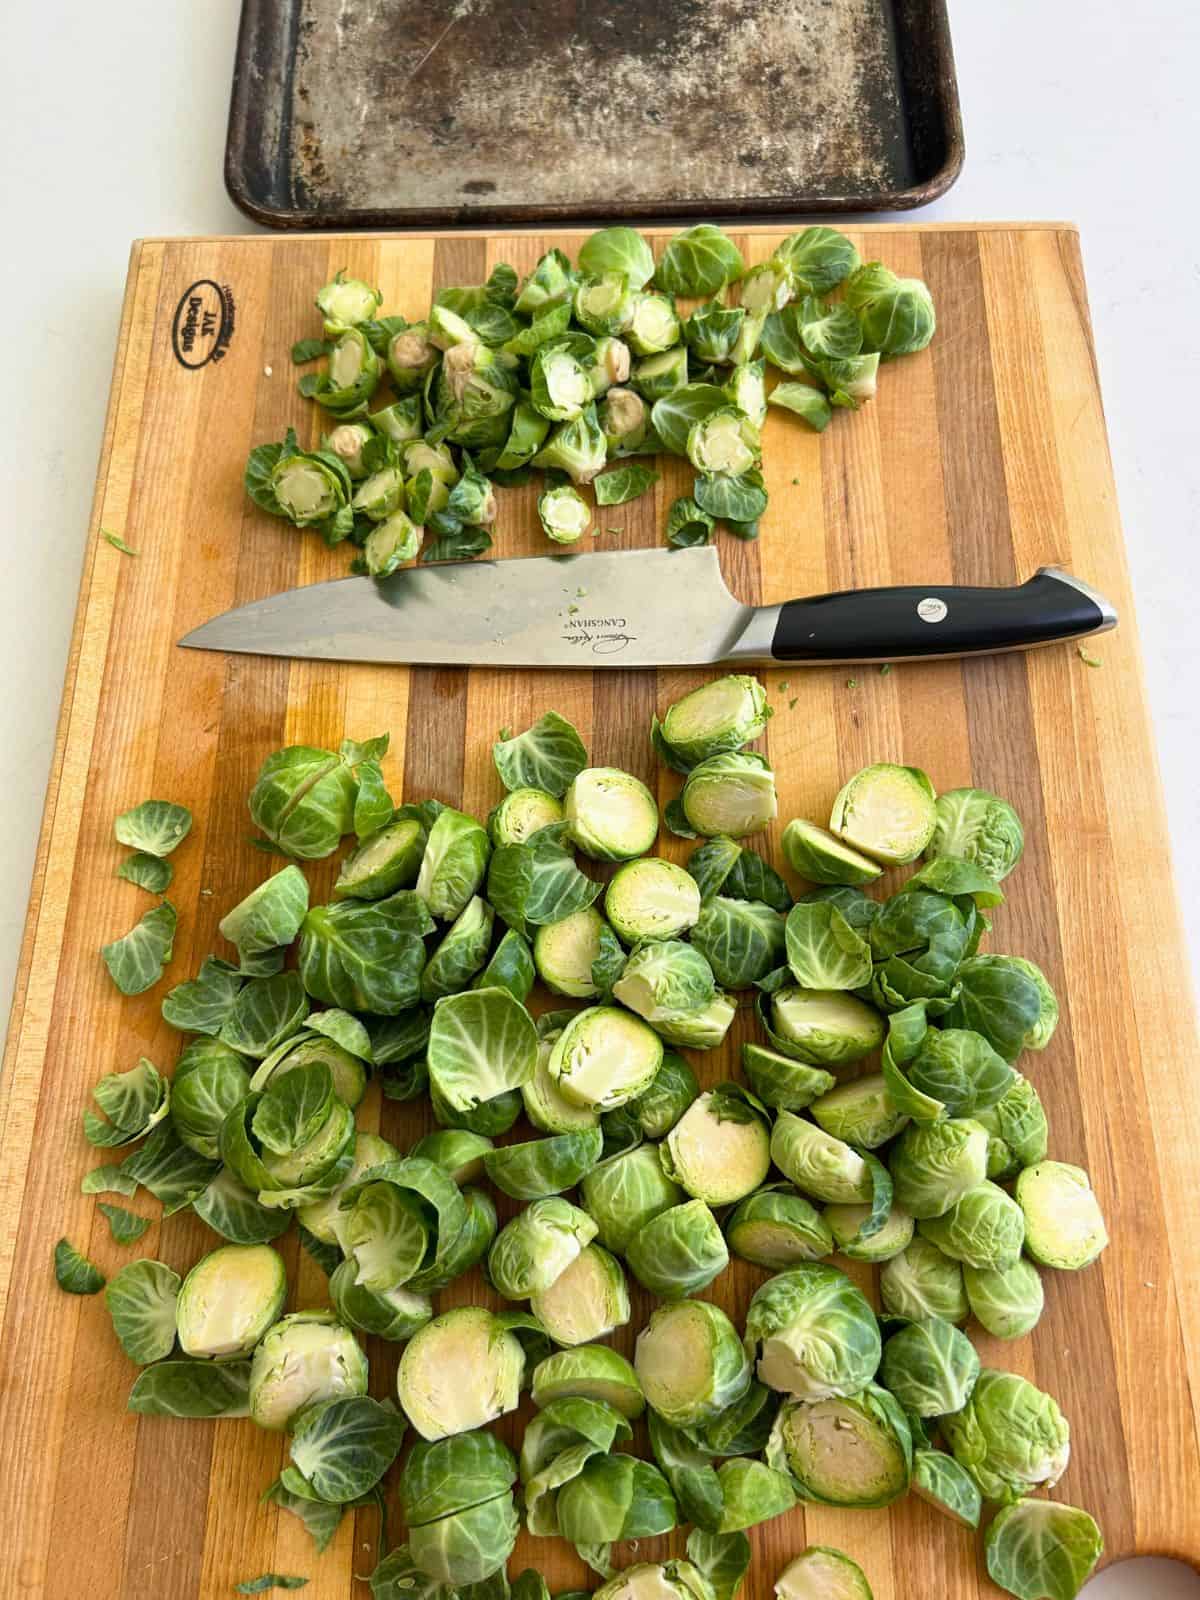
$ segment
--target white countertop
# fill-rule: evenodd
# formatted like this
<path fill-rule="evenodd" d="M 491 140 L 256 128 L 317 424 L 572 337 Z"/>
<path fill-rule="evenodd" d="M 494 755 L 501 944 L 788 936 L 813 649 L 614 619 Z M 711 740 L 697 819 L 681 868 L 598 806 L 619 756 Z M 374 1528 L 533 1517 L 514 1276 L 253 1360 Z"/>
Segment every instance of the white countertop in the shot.
<path fill-rule="evenodd" d="M 0 1004 L 6 1009 L 16 964 L 74 608 L 130 242 L 136 236 L 253 231 L 225 195 L 221 173 L 239 0 L 124 0 L 115 8 L 42 0 L 11 8 L 6 26 L 5 144 L 0 200 L 7 242 L 0 261 L 6 356 L 0 403 L 6 533 L 0 544 L 0 674 L 4 703 L 0 766 L 4 844 L 0 859 Z M 1200 636 L 1189 578 L 1200 558 L 1200 448 L 1195 381 L 1200 368 L 1200 212 L 1182 197 L 1200 140 L 1200 11 L 1187 0 L 1006 1 L 950 0 L 968 154 L 963 176 L 945 198 L 919 215 L 933 219 L 1066 219 L 1079 223 L 1117 482 L 1128 545 L 1180 890 L 1186 908 L 1200 901 Z M 1126 1587 L 1115 1573 L 1096 1585 L 1111 1597 Z"/>

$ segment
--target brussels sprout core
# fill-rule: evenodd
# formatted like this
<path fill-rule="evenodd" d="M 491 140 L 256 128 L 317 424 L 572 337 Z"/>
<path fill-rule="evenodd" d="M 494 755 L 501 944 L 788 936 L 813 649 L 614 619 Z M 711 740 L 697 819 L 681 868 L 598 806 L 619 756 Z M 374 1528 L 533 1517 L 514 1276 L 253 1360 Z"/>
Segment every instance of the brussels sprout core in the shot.
<path fill-rule="evenodd" d="M 590 374 L 592 393 L 598 397 L 610 390 L 612 386 L 627 383 L 631 372 L 631 353 L 628 345 L 620 339 L 612 336 L 603 336 L 597 340 L 594 353 L 594 363 Z"/>
<path fill-rule="evenodd" d="M 861 1568 L 850 1557 L 834 1549 L 813 1545 L 787 1565 L 776 1579 L 775 1593 L 779 1600 L 873 1600 L 871 1589 Z"/>
<path fill-rule="evenodd" d="M 625 447 L 628 451 L 640 443 L 645 433 L 648 415 L 646 404 L 640 396 L 630 389 L 621 387 L 610 387 L 607 392 L 602 411 L 602 426 L 610 448 Z"/>
<path fill-rule="evenodd" d="M 1079 1270 L 1094 1262 L 1109 1242 L 1104 1220 L 1085 1170 L 1061 1162 L 1046 1161 L 1021 1171 L 1016 1183 L 1016 1199 L 1025 1217 L 1025 1247 L 1029 1255 L 1042 1265 L 1063 1270 Z"/>
<path fill-rule="evenodd" d="M 651 1083 L 662 1061 L 663 1046 L 656 1033 L 642 1021 L 617 1007 L 599 1006 L 580 1012 L 563 1031 L 551 1054 L 547 1069 L 566 1097 L 576 1103 L 598 1109 L 611 1109 L 637 1096 Z"/>
<path fill-rule="evenodd" d="M 885 864 L 902 864 L 915 860 L 931 841 L 936 823 L 935 798 L 931 782 L 919 769 L 883 763 L 862 770 L 848 781 L 834 801 L 829 828 L 848 845 Z"/>
<path fill-rule="evenodd" d="M 643 939 L 673 939 L 693 925 L 699 917 L 701 906 L 700 889 L 695 879 L 681 866 L 660 858 L 649 857 L 626 864 L 615 874 L 606 892 L 605 911 L 613 927 L 626 944 L 632 945 Z"/>
<path fill-rule="evenodd" d="M 614 768 L 590 768 L 578 774 L 564 796 L 564 815 L 570 826 L 571 836 L 583 854 L 597 860 L 627 860 L 645 853 L 652 847 L 658 831 L 658 808 L 653 796 L 641 782 L 629 774 Z"/>
<path fill-rule="evenodd" d="M 333 429 L 324 442 L 324 448 L 336 456 L 344 463 L 352 478 L 357 479 L 367 476 L 362 460 L 363 447 L 373 436 L 372 429 L 363 423 L 344 423 Z"/>
<path fill-rule="evenodd" d="M 267 1245 L 227 1245 L 211 1252 L 196 1263 L 183 1281 L 176 1307 L 177 1329 L 181 1348 L 190 1356 L 218 1359 L 248 1355 L 279 1316 L 286 1293 L 286 1274 L 282 1258 Z"/>
<path fill-rule="evenodd" d="M 265 1429 L 284 1430 L 305 1407 L 346 1395 L 367 1393 L 368 1362 L 352 1333 L 331 1313 L 312 1311 L 287 1315 L 273 1326 L 254 1352 L 249 1383 L 249 1406 L 252 1419 Z"/>
<path fill-rule="evenodd" d="M 438 1316 L 415 1334 L 402 1352 L 397 1377 L 398 1398 L 404 1411 L 421 1437 L 431 1440 L 475 1429 L 517 1407 L 525 1358 L 520 1342 L 484 1307 L 461 1307 Z"/>

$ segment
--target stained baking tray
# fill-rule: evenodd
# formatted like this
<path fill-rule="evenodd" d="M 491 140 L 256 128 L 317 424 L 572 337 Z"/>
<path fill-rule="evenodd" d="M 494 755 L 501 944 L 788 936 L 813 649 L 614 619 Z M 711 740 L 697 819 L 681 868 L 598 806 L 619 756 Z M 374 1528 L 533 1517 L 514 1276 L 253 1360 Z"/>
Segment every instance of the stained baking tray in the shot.
<path fill-rule="evenodd" d="M 604 217 L 766 216 L 783 213 L 889 210 L 916 207 L 945 192 L 961 170 L 963 141 L 945 0 L 480 0 L 243 0 L 226 155 L 226 183 L 234 201 L 266 226 L 297 229 L 555 222 Z"/>

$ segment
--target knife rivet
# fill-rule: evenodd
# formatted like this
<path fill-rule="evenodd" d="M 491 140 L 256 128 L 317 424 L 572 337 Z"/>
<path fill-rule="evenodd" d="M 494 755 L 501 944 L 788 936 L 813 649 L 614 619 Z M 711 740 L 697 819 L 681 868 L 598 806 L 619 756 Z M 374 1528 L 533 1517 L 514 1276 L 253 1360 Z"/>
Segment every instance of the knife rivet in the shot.
<path fill-rule="evenodd" d="M 948 613 L 948 607 L 942 599 L 930 596 L 921 599 L 918 603 L 916 609 L 918 617 L 926 623 L 938 623 L 945 619 Z"/>

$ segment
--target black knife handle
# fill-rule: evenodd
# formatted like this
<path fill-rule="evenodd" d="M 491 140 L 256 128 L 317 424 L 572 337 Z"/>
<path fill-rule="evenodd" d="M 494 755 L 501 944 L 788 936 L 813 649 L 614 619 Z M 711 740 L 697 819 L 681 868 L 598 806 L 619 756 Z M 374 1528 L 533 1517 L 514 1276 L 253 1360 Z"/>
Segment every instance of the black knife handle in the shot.
<path fill-rule="evenodd" d="M 892 661 L 1018 650 L 1104 631 L 1116 625 L 1116 611 L 1105 599 L 1079 581 L 1052 568 L 1042 568 L 1023 585 L 997 588 L 929 585 L 845 591 L 783 603 L 775 627 L 770 653 L 776 660 L 792 662 Z"/>

